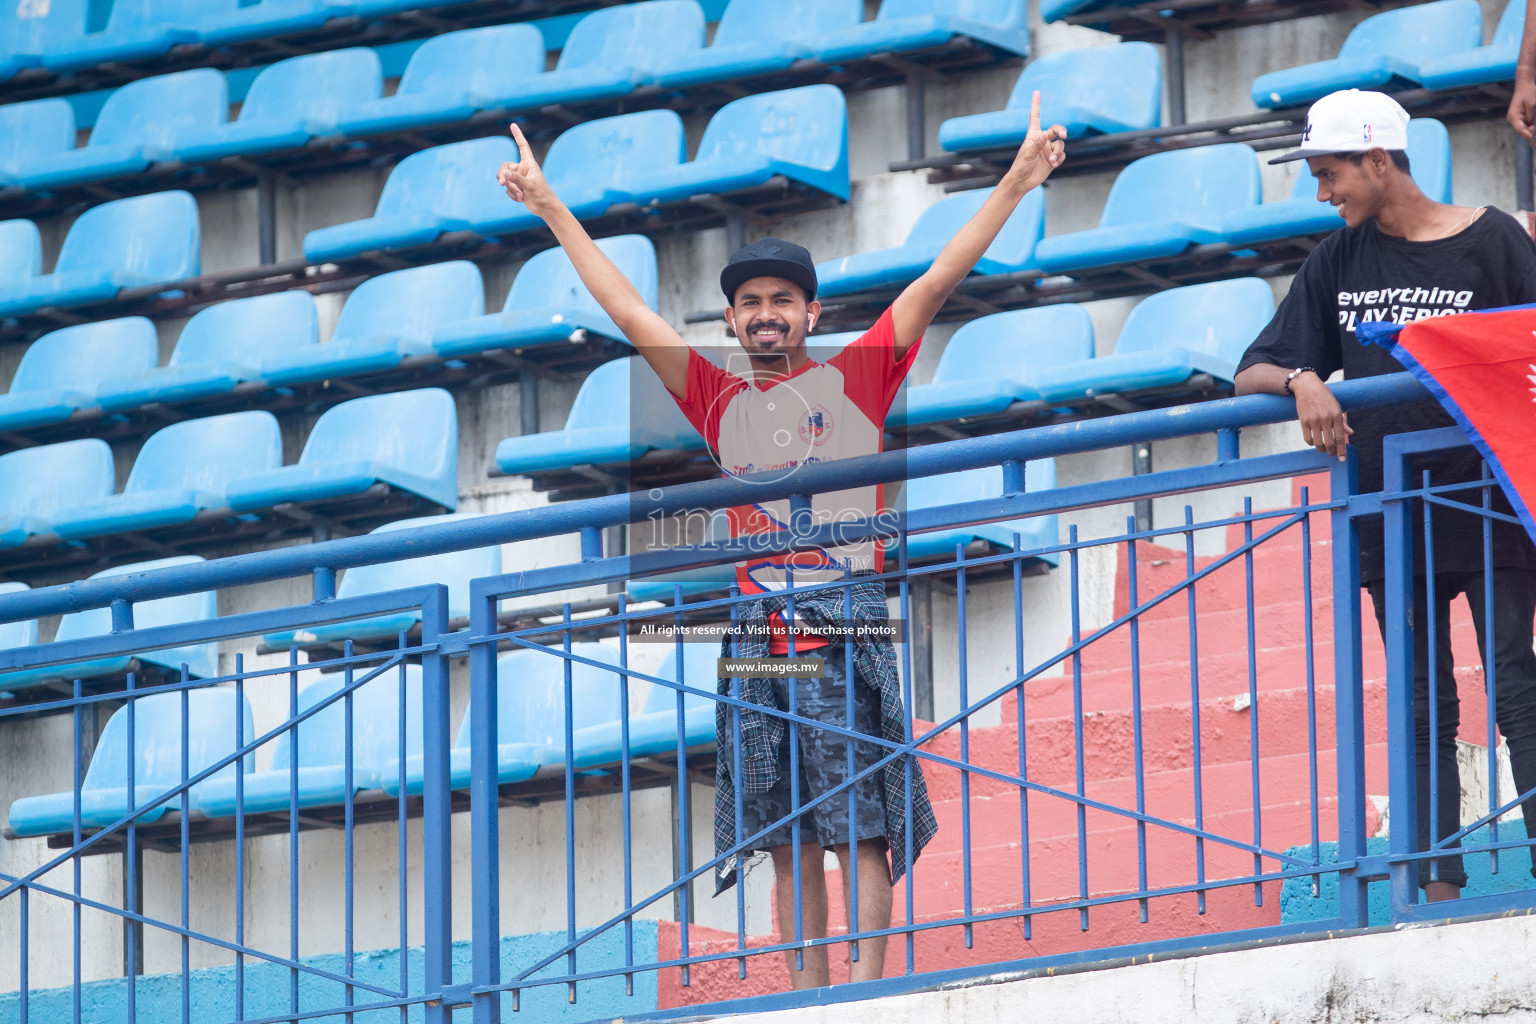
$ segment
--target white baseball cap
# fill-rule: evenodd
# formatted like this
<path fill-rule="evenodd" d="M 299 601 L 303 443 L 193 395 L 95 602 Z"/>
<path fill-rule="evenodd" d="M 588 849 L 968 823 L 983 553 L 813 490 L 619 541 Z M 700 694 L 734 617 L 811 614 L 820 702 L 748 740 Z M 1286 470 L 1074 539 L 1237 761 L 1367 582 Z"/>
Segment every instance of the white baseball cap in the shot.
<path fill-rule="evenodd" d="M 1395 100 L 1382 92 L 1348 89 L 1334 92 L 1316 101 L 1309 110 L 1300 149 L 1269 161 L 1275 164 L 1340 153 L 1360 153 L 1375 149 L 1390 151 L 1407 149 L 1407 129 L 1410 114 Z"/>

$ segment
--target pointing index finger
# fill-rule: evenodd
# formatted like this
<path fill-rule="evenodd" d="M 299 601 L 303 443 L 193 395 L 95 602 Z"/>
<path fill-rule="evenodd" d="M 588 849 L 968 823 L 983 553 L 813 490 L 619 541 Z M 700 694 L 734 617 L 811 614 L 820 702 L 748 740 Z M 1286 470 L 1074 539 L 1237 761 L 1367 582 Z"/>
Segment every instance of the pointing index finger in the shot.
<path fill-rule="evenodd" d="M 531 149 L 518 124 L 514 122 L 510 126 L 511 135 L 516 143 L 519 150 L 520 158 L 525 161 L 532 161 L 532 155 Z"/>
<path fill-rule="evenodd" d="M 1041 94 L 1037 89 L 1032 95 L 1029 125 L 1029 133 L 1034 134 L 1040 133 L 1041 128 Z"/>

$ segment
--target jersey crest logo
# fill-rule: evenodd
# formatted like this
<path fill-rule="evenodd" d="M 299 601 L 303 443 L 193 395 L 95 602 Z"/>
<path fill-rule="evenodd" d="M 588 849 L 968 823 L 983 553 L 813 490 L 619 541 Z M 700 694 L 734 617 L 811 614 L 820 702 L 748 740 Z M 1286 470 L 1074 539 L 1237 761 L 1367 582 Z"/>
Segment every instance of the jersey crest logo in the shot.
<path fill-rule="evenodd" d="M 802 442 L 814 446 L 822 445 L 830 437 L 834 424 L 832 414 L 819 404 L 809 410 L 800 423 L 799 432 Z"/>

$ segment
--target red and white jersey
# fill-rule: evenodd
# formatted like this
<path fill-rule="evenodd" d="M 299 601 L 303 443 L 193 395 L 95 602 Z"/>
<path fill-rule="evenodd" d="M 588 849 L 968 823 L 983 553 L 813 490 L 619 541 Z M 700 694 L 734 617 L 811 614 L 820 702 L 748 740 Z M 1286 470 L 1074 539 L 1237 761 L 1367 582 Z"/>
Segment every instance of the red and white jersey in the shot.
<path fill-rule="evenodd" d="M 872 454 L 881 451 L 885 418 L 917 354 L 920 342 L 912 345 L 900 360 L 895 358 L 892 314 L 889 308 L 870 330 L 824 363 L 809 361 L 791 374 L 756 374 L 751 382 L 718 367 L 694 351 L 690 354 L 685 397 L 677 405 L 715 452 L 725 475 L 768 474 L 771 480 L 791 475 L 802 465 Z M 846 564 L 854 571 L 882 571 L 883 548 L 871 540 L 737 562 L 737 578 L 743 593 L 761 593 L 785 587 L 789 566 L 796 585 L 840 579 Z M 868 486 L 811 496 L 815 526 L 874 517 L 885 508 L 883 486 Z M 788 528 L 789 501 L 775 499 L 736 507 L 727 511 L 732 537 Z M 797 648 L 819 645 L 814 639 L 797 637 Z M 783 644 L 775 637 L 773 651 L 783 653 Z"/>

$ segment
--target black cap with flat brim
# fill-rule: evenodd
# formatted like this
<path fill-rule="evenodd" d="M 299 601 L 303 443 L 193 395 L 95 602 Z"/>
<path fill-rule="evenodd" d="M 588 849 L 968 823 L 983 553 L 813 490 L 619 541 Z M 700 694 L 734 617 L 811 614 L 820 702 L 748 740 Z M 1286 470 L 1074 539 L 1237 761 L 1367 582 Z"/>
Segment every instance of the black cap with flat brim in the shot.
<path fill-rule="evenodd" d="M 817 294 L 818 282 L 814 263 L 807 249 L 794 243 L 775 238 L 766 238 L 752 243 L 733 253 L 721 273 L 720 285 L 729 303 L 734 304 L 736 290 L 745 282 L 755 277 L 780 277 L 798 285 L 806 292 L 807 302 L 814 300 Z"/>

